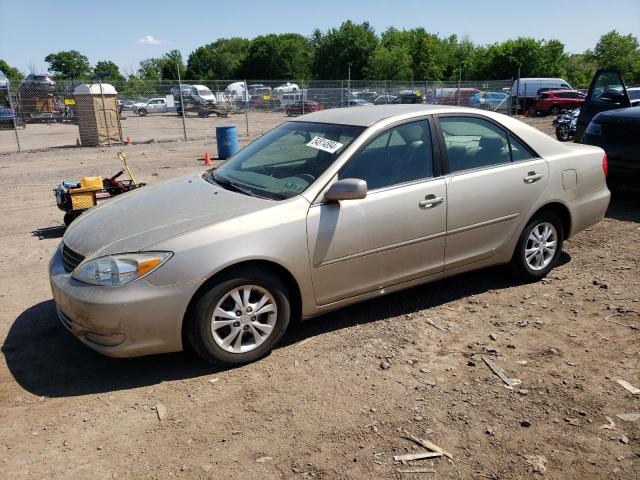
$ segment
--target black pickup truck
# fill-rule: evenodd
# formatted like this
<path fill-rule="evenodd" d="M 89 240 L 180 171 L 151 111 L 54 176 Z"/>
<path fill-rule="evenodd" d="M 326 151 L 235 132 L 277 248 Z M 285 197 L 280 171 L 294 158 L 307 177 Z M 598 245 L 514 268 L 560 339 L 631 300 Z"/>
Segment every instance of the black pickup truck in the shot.
<path fill-rule="evenodd" d="M 637 182 L 640 178 L 640 107 L 632 107 L 624 82 L 617 71 L 607 70 L 598 70 L 591 83 L 587 97 L 581 108 L 577 123 L 574 141 L 603 148 L 607 154 L 609 170 L 609 181 L 617 183 L 628 182 Z"/>

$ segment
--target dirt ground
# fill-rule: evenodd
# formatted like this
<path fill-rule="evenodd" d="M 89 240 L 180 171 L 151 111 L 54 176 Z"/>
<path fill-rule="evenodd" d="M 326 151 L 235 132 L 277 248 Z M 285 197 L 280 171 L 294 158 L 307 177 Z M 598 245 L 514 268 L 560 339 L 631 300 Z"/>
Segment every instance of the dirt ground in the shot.
<path fill-rule="evenodd" d="M 133 143 L 147 143 L 183 140 L 185 131 L 189 140 L 202 140 L 214 137 L 216 125 L 236 125 L 239 135 L 246 135 L 248 127 L 249 136 L 254 137 L 262 134 L 285 120 L 286 116 L 284 112 L 266 112 L 251 110 L 246 117 L 243 113 L 233 114 L 226 118 L 221 118 L 214 116 L 200 118 L 191 113 L 187 116 L 183 127 L 182 117 L 174 113 L 156 114 L 140 117 L 128 111 L 123 112 L 121 123 L 123 139 L 129 137 Z M 40 150 L 52 147 L 74 147 L 79 136 L 78 126 L 73 124 L 47 123 L 29 123 L 23 128 L 17 129 L 22 151 Z M 0 128 L 0 154 L 18 152 L 14 129 L 9 128 Z"/>
<path fill-rule="evenodd" d="M 186 353 L 125 360 L 109 359 L 96 354 L 76 340 L 58 323 L 48 284 L 47 263 L 63 234 L 62 213 L 56 208 L 52 188 L 62 180 L 87 175 L 108 175 L 120 169 L 113 149 L 70 149 L 0 156 L 0 199 L 3 215 L 0 256 L 0 479 L 242 479 L 311 478 L 334 479 L 506 479 L 529 478 L 568 479 L 637 479 L 640 468 L 640 421 L 625 421 L 616 414 L 640 412 L 640 395 L 633 395 L 614 381 L 621 378 L 640 388 L 640 207 L 638 191 L 617 191 L 605 220 L 567 242 L 560 266 L 542 283 L 520 285 L 501 268 L 478 271 L 377 299 L 308 321 L 289 332 L 280 348 L 258 363 L 231 370 L 215 370 Z M 215 152 L 212 142 L 194 141 L 128 146 L 126 150 L 133 170 L 149 184 L 201 169 L 204 151 Z M 426 451 L 403 437 L 405 431 L 443 447 L 453 456 L 398 464 L 393 456 Z M 483 363 L 482 355 L 521 384 L 510 389 Z M 549 132 L 549 119 L 534 122 Z"/>

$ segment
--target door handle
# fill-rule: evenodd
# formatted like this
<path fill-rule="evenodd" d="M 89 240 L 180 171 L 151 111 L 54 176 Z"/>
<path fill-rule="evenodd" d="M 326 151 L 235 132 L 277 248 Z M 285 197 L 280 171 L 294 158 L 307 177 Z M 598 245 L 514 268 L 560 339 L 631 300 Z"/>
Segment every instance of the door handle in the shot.
<path fill-rule="evenodd" d="M 536 174 L 536 172 L 532 171 L 531 171 L 523 178 L 524 182 L 528 184 L 534 183 L 538 181 L 543 178 L 543 174 Z"/>
<path fill-rule="evenodd" d="M 425 196 L 425 199 L 419 202 L 419 207 L 422 208 L 432 208 L 444 202 L 444 197 L 436 197 L 436 196 L 432 194 Z"/>

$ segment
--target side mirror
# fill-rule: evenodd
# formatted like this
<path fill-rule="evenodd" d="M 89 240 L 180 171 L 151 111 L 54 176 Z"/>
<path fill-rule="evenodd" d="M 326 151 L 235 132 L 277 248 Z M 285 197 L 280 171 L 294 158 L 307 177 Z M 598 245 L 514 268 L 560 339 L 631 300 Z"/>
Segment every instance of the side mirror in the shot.
<path fill-rule="evenodd" d="M 604 102 L 616 105 L 622 105 L 625 99 L 625 96 L 623 92 L 613 89 L 606 89 L 602 94 L 599 99 Z"/>
<path fill-rule="evenodd" d="M 367 194 L 367 184 L 365 180 L 348 178 L 348 179 L 339 180 L 332 184 L 325 194 L 325 201 L 332 202 L 343 200 L 364 199 Z"/>

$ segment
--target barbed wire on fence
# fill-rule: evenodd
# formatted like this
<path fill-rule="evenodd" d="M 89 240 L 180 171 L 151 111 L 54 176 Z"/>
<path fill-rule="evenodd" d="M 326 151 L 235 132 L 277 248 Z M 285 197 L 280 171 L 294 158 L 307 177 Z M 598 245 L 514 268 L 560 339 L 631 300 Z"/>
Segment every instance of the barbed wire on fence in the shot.
<path fill-rule="evenodd" d="M 87 146 L 117 145 L 130 141 L 139 142 L 206 139 L 213 137 L 214 125 L 226 123 L 236 124 L 240 133 L 252 137 L 260 135 L 292 116 L 325 109 L 399 103 L 421 103 L 441 105 L 454 105 L 492 110 L 512 114 L 512 80 L 470 81 L 383 81 L 361 80 L 227 80 L 173 81 L 132 80 L 89 84 L 80 81 L 62 80 L 54 81 L 44 74 L 0 89 L 0 153 L 78 145 Z"/>

